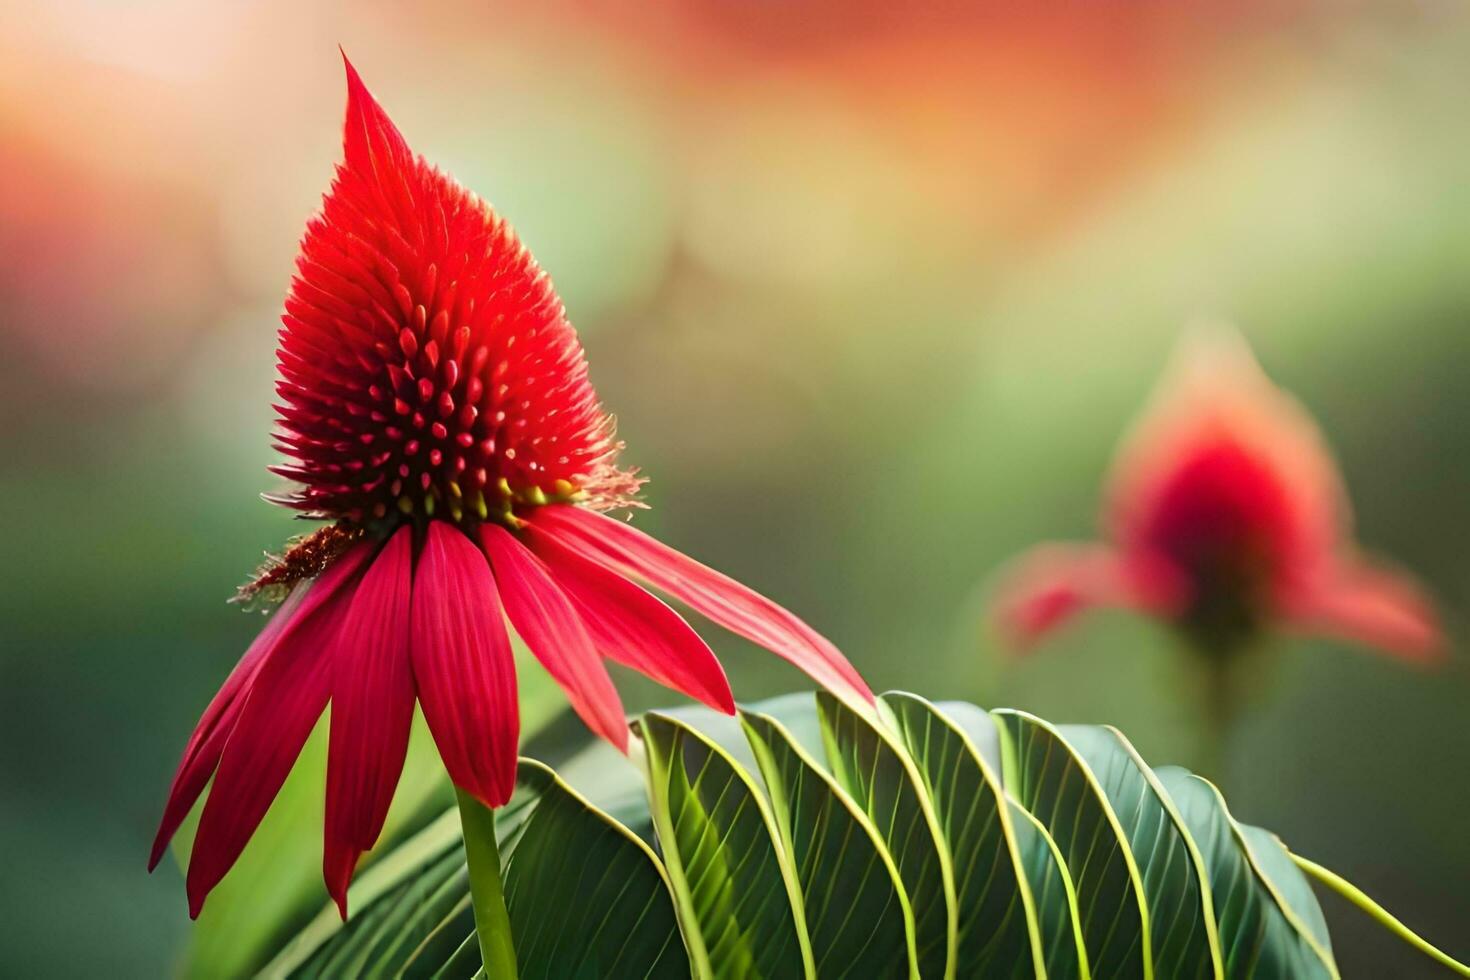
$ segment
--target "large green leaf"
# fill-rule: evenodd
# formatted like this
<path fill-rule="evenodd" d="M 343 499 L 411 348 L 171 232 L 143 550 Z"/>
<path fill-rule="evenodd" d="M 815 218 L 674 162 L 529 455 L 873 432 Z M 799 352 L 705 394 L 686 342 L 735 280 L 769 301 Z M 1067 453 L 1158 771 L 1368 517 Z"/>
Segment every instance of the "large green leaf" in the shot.
<path fill-rule="evenodd" d="M 1123 736 L 1112 727 L 1064 725 L 1056 729 L 1085 762 L 1105 794 L 1127 840 L 1142 881 L 1149 914 L 1149 930 L 1156 976 L 1183 979 L 1222 977 L 1223 969 L 1203 860 L 1184 827 L 1168 795 Z"/>
<path fill-rule="evenodd" d="M 1146 902 L 1143 886 L 1125 834 L 1103 790 L 1080 755 L 1052 725 L 1024 712 L 1005 710 L 994 712 L 1004 733 L 1005 787 L 1041 823 L 1057 844 L 1074 883 L 1088 960 L 1095 976 L 1111 978 L 1153 977 Z"/>
<path fill-rule="evenodd" d="M 1419 950 L 1465 976 L 1470 970 L 1420 939 L 1341 878 L 1289 852 L 1273 834 L 1234 822 L 1214 786 L 1180 769 L 1151 770 L 1121 734 L 1103 726 L 1053 726 L 1031 715 L 892 693 L 871 716 L 826 698 L 785 697 L 755 706 L 733 719 L 698 707 L 650 713 L 638 720 L 640 770 L 601 742 L 569 740 L 559 727 L 533 745 L 557 761 L 560 778 L 543 764 L 523 760 L 516 796 L 496 817 L 514 942 L 525 977 L 659 976 L 913 978 L 945 975 L 1062 980 L 1139 976 L 1338 980 L 1326 924 L 1303 868 Z M 452 810 L 364 871 L 350 890 L 352 917 L 344 927 L 329 907 L 285 946 L 265 972 L 270 977 L 401 976 L 465 980 L 481 972 L 456 814 Z M 942 909 L 955 925 L 921 955 L 915 909 Z M 664 850 L 670 874 L 648 844 Z"/>
<path fill-rule="evenodd" d="M 1217 790 L 1206 781 L 1181 769 L 1166 766 L 1155 773 L 1169 794 L 1202 855 L 1209 877 L 1227 977 L 1292 978 L 1337 978 L 1336 968 L 1289 917 L 1251 860 L 1247 847 Z"/>
<path fill-rule="evenodd" d="M 892 692 L 880 699 L 888 718 L 919 770 L 950 852 L 957 903 L 956 976 L 1029 977 L 1045 972 L 1045 954 L 1033 896 L 1021 859 L 1022 854 L 998 778 L 964 730 L 922 697 Z M 981 715 L 984 725 L 993 727 L 987 715 Z M 1066 899 L 1059 885 L 1054 893 Z"/>
<path fill-rule="evenodd" d="M 1040 822 L 1006 793 L 1011 830 L 1014 834 L 1019 864 L 1024 873 L 1022 883 L 1029 886 L 1043 950 L 1044 970 L 1038 970 L 1036 976 L 1063 977 L 1089 977 L 1090 971 L 1082 936 L 1074 883 L 1055 842 Z M 997 720 L 989 713 L 971 704 L 951 701 L 936 705 L 941 714 L 963 732 L 994 781 L 999 784 L 1004 766 L 1002 744 Z"/>
<path fill-rule="evenodd" d="M 375 903 L 354 927 L 345 933 L 342 941 L 326 946 L 293 975 L 304 980 L 363 975 L 369 972 L 393 974 L 415 959 L 422 944 L 448 921 L 456 920 L 455 911 L 467 907 L 468 888 L 465 867 L 456 848 L 451 848 L 418 875 L 400 885 L 391 901 Z M 460 935 L 472 930 L 472 921 Z"/>
<path fill-rule="evenodd" d="M 1035 898 L 1045 954 L 1045 972 L 1037 971 L 1037 976 L 1060 978 L 1080 977 L 1085 980 L 1091 975 L 1081 928 L 1074 885 L 1060 850 L 1043 825 L 1021 806 L 1008 798 L 1007 800 L 1027 882 Z"/>
<path fill-rule="evenodd" d="M 713 978 L 809 977 L 815 971 L 802 918 L 801 894 L 766 803 L 750 776 L 718 745 L 679 719 L 651 712 L 639 720 L 649 762 L 653 817 L 681 913 L 696 926 L 687 930 L 691 955 Z"/>
<path fill-rule="evenodd" d="M 300 974 L 311 975 L 316 970 L 307 964 L 320 963 L 328 954 L 321 953 L 329 944 L 346 945 L 350 933 L 371 931 L 373 922 L 381 922 L 392 906 L 401 902 L 409 887 L 418 879 L 442 880 L 444 862 L 462 871 L 464 866 L 460 849 L 460 830 L 456 811 L 449 810 L 369 868 L 357 875 L 349 888 L 348 902 L 351 915 L 346 925 L 341 921 L 334 903 L 329 903 L 260 971 L 259 976 L 271 980 Z M 524 800 L 517 800 L 501 812 L 501 820 L 508 822 L 524 805 Z"/>
<path fill-rule="evenodd" d="M 898 869 L 912 908 L 919 970 L 924 977 L 955 977 L 957 938 L 957 903 L 948 847 L 920 773 L 895 734 L 824 691 L 817 698 L 828 761 L 835 779 L 864 809 L 877 828 Z"/>
<path fill-rule="evenodd" d="M 1286 917 L 1325 963 L 1334 964 L 1326 921 L 1307 879 L 1296 865 L 1285 847 L 1275 835 L 1261 828 L 1236 823 L 1236 831 L 1246 848 L 1253 866 L 1264 884 L 1276 899 Z"/>
<path fill-rule="evenodd" d="M 690 967 L 664 868 L 643 840 L 595 808 L 538 762 L 522 761 L 516 790 L 529 794 L 531 813 L 513 825 L 501 844 L 505 895 L 522 978 L 554 980 L 619 976 L 656 977 L 689 976 Z"/>
<path fill-rule="evenodd" d="M 514 800 L 497 815 L 506 897 L 522 978 L 688 977 L 691 969 L 661 862 L 641 839 L 601 812 L 540 762 L 521 760 Z M 480 966 L 458 825 L 452 810 L 404 846 L 411 857 L 375 868 L 354 885 L 348 899 L 365 905 L 342 925 L 329 908 L 262 972 L 266 977 L 318 978 L 350 976 L 470 976 Z"/>
<path fill-rule="evenodd" d="M 1023 873 L 1019 886 L 1027 888 L 1031 894 L 1044 964 L 1035 974 L 1039 977 L 1090 977 L 1090 971 L 1081 931 L 1075 889 L 1070 874 L 1054 841 L 1044 827 L 1008 794 L 1004 793 L 1010 818 L 1009 826 L 1014 837 L 1018 863 Z M 1000 785 L 1004 763 L 1001 738 L 997 721 L 991 714 L 971 704 L 951 701 L 936 705 L 940 714 L 962 732 L 977 754 L 991 782 Z M 899 695 L 890 694 L 884 697 L 890 701 Z"/>
<path fill-rule="evenodd" d="M 817 976 L 822 978 L 917 977 L 912 913 L 899 874 L 879 834 L 863 810 L 773 716 L 746 711 L 741 714 L 771 801 L 784 846 L 791 855 L 799 881 Z"/>

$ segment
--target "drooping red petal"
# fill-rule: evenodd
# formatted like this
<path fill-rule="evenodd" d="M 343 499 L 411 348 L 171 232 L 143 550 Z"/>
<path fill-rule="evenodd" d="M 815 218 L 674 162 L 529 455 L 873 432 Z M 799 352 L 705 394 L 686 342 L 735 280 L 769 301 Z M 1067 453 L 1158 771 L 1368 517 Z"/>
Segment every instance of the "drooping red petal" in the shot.
<path fill-rule="evenodd" d="M 243 697 L 261 662 L 283 631 L 303 609 L 304 601 L 313 588 L 308 583 L 296 587 L 276 611 L 242 657 L 205 710 L 188 741 L 171 786 L 168 799 L 153 844 L 148 865 L 150 872 L 156 867 L 173 835 L 200 795 L 217 766 L 227 738 L 237 720 Z"/>
<path fill-rule="evenodd" d="M 492 809 L 506 803 L 513 793 L 518 745 L 519 721 L 514 664 L 499 594 L 486 557 L 463 532 L 441 521 L 430 521 L 414 579 L 410 646 L 414 677 L 423 713 L 452 781 Z"/>
<path fill-rule="evenodd" d="M 1292 590 L 1282 597 L 1283 613 L 1289 625 L 1302 630 L 1347 638 L 1410 660 L 1432 663 L 1445 655 L 1445 639 L 1433 605 L 1419 585 L 1406 575 L 1358 561 L 1337 565 L 1304 586 Z"/>
<path fill-rule="evenodd" d="M 675 610 L 630 580 L 600 564 L 580 556 L 532 523 L 525 529 L 526 540 L 535 554 L 542 560 L 576 608 L 602 654 L 696 700 L 728 714 L 735 712 L 735 703 L 724 669 L 710 647 Z"/>
<path fill-rule="evenodd" d="M 377 843 L 404 763 L 412 720 L 415 694 L 409 647 L 412 570 L 412 529 L 405 526 L 397 531 L 373 561 L 356 589 L 330 653 L 333 679 L 324 830 L 324 879 L 345 920 L 347 887 L 361 853 Z"/>
<path fill-rule="evenodd" d="M 531 517 L 531 522 L 577 553 L 627 575 L 638 576 L 721 625 L 790 661 L 836 695 L 853 697 L 858 703 L 871 703 L 874 698 L 866 683 L 836 647 L 789 611 L 743 585 L 648 536 L 629 525 L 577 506 L 557 505 L 540 508 Z"/>
<path fill-rule="evenodd" d="M 1086 609 L 1107 606 L 1128 608 L 1168 617 L 1180 611 L 1189 598 L 1187 580 L 1164 560 L 1147 560 L 1145 556 L 1126 555 L 1102 545 L 1042 545 L 1023 557 L 1003 577 L 995 605 L 996 625 L 1010 648 L 1026 653 L 1037 641 Z"/>
<path fill-rule="evenodd" d="M 578 612 L 539 558 L 500 525 L 488 524 L 481 527 L 480 536 L 508 616 L 516 632 L 565 692 L 575 711 L 592 730 L 626 753 L 629 731 L 619 695 Z"/>
<path fill-rule="evenodd" d="M 282 631 L 254 674 L 225 747 L 200 822 L 187 871 L 187 888 L 191 916 L 197 916 L 207 895 L 231 868 L 274 799 L 330 696 L 332 676 L 330 650 L 358 581 L 357 573 L 375 547 L 366 541 L 353 548 L 320 576 L 295 616 Z"/>

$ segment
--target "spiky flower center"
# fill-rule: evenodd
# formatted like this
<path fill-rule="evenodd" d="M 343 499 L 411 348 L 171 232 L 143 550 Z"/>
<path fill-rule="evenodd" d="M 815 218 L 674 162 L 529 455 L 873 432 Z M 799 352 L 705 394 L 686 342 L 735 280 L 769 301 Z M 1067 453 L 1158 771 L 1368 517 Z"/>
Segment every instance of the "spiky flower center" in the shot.
<path fill-rule="evenodd" d="M 582 348 L 548 279 L 510 229 L 487 205 L 411 152 L 392 123 L 354 78 L 349 101 L 344 160 L 318 217 L 308 225 L 287 305 L 279 352 L 281 406 L 277 447 L 294 461 L 273 471 L 301 484 L 301 490 L 272 499 L 316 517 L 384 532 L 408 520 L 441 519 L 463 524 L 493 520 L 516 527 L 518 510 L 573 499 L 601 509 L 628 504 L 641 481 L 614 465 L 619 446 L 589 381 Z"/>
<path fill-rule="evenodd" d="M 376 521 L 419 514 L 456 521 L 493 519 L 512 523 L 516 505 L 536 505 L 578 497 L 584 477 L 560 449 L 561 434 L 546 430 L 558 409 L 535 403 L 530 393 L 514 388 L 509 356 L 495 357 L 489 344 L 474 344 L 471 326 L 449 327 L 449 310 L 439 309 L 431 321 L 426 304 L 414 303 L 401 282 L 392 289 L 399 317 L 390 319 L 369 347 L 358 351 L 362 369 L 354 384 L 347 380 L 333 398 L 342 414 L 322 415 L 316 420 L 336 435 L 329 446 L 315 441 L 318 474 L 339 479 L 313 481 L 313 497 L 323 516 Z M 505 337 L 507 348 L 522 338 Z M 524 340 L 534 344 L 534 331 Z"/>

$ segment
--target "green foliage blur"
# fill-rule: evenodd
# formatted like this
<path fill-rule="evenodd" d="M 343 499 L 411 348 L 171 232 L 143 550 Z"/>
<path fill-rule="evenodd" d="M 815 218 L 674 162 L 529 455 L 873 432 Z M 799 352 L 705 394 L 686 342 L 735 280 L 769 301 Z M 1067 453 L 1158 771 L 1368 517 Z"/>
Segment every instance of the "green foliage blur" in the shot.
<path fill-rule="evenodd" d="M 146 852 L 173 768 L 198 715 L 262 621 L 224 602 L 262 555 L 305 527 L 268 504 L 274 333 L 297 239 L 336 161 L 343 90 L 335 44 L 340 41 L 414 147 L 485 197 L 513 222 L 560 287 L 633 463 L 651 477 L 638 526 L 784 602 L 839 643 L 878 690 L 891 687 L 1122 728 L 1150 761 L 1191 763 L 1201 736 L 1169 636 L 1122 613 L 1090 617 L 1023 663 L 1004 657 L 984 623 L 987 588 L 1000 564 L 1037 540 L 1091 537 L 1107 460 L 1187 322 L 1205 316 L 1236 321 L 1270 374 L 1316 414 L 1343 465 L 1363 543 L 1421 574 L 1441 603 L 1457 644 L 1470 600 L 1470 386 L 1470 10 L 1451 4 L 1201 3 L 1190 17 L 1171 4 L 1068 5 L 1071 15 L 981 4 L 955 21 L 871 5 L 699 3 L 616 15 L 568 1 L 527 12 L 457 3 L 429 12 L 383 4 L 24 4 L 0 0 L 22 16 L 0 36 L 0 496 L 6 516 L 0 568 L 0 974 L 153 978 L 181 970 L 192 933 L 177 867 L 145 875 Z M 1464 959 L 1470 898 L 1470 686 L 1463 649 L 1432 674 L 1334 643 L 1285 640 L 1228 759 L 1232 807 L 1359 884 L 1424 935 Z M 806 686 L 792 668 L 709 628 L 742 700 Z M 1325 897 L 1340 960 L 1364 977 L 1403 969 L 1401 951 Z M 315 881 L 320 822 L 306 818 L 290 869 Z M 630 711 L 672 701 L 649 683 L 620 674 Z"/>

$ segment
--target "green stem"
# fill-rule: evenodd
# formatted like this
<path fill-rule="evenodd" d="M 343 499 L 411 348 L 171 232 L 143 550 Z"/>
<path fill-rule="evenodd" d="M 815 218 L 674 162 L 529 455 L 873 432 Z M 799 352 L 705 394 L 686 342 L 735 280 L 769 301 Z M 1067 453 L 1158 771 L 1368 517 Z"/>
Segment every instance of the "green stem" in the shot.
<path fill-rule="evenodd" d="M 1292 858 L 1301 869 L 1366 913 L 1400 939 L 1451 970 L 1463 976 L 1470 977 L 1470 968 L 1446 954 L 1416 934 L 1354 885 L 1330 870 L 1307 859 L 1293 853 Z"/>
<path fill-rule="evenodd" d="M 510 923 L 503 893 L 499 852 L 493 811 L 462 790 L 456 787 L 476 929 L 486 977 L 490 980 L 516 980 L 517 968 Z"/>
<path fill-rule="evenodd" d="M 1203 680 L 1203 715 L 1205 734 L 1204 756 L 1202 766 L 1205 775 L 1223 789 L 1227 776 L 1229 749 L 1238 711 L 1234 671 L 1236 652 L 1232 651 L 1213 651 L 1203 654 L 1205 661 L 1205 676 Z"/>

